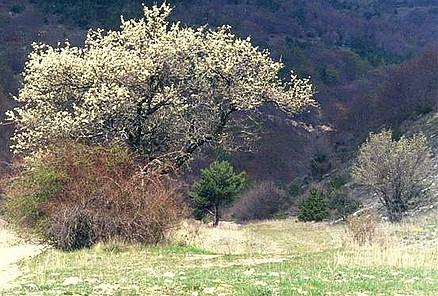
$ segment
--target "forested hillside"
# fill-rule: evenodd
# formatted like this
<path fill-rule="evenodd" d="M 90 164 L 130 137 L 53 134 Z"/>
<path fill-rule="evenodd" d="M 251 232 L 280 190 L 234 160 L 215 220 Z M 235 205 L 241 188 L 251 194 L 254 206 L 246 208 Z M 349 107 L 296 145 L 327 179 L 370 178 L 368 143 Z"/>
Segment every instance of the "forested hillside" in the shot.
<path fill-rule="evenodd" d="M 267 110 L 260 119 L 264 124 L 261 138 L 254 152 L 241 152 L 234 156 L 234 162 L 256 178 L 277 180 L 287 184 L 306 175 L 313 179 L 317 179 L 335 168 L 339 161 L 347 159 L 371 130 L 378 130 L 383 127 L 397 128 L 405 119 L 412 119 L 419 115 L 435 111 L 438 92 L 438 2 L 431 0 L 394 0 L 388 1 L 366 0 L 228 0 L 209 1 L 205 0 L 179 1 L 169 1 L 175 8 L 172 17 L 187 26 L 207 24 L 211 27 L 229 23 L 236 34 L 243 37 L 250 36 L 253 42 L 262 48 L 269 48 L 274 58 L 282 60 L 286 66 L 283 75 L 292 69 L 300 76 L 310 76 L 317 92 L 315 96 L 319 102 L 321 109 L 297 116 L 294 121 L 283 121 L 280 114 Z M 20 84 L 19 74 L 31 49 L 31 42 L 41 41 L 53 44 L 69 39 L 73 44 L 82 44 L 87 27 L 117 28 L 120 14 L 128 18 L 141 15 L 141 2 L 134 0 L 101 0 L 62 1 L 6 0 L 0 3 L 0 80 L 0 119 L 4 120 L 4 111 L 14 104 L 12 99 Z M 0 161 L 8 160 L 10 156 L 7 149 L 11 126 L 2 125 L 0 129 Z M 149 5 L 155 1 L 145 1 Z"/>

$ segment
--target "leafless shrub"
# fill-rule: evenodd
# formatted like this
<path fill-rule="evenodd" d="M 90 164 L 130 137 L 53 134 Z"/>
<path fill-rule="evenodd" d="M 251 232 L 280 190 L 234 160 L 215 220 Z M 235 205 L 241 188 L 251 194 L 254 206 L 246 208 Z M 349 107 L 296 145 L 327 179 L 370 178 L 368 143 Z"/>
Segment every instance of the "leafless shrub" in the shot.
<path fill-rule="evenodd" d="M 403 136 L 397 141 L 393 140 L 393 135 L 391 130 L 385 130 L 379 133 L 370 135 L 366 142 L 361 145 L 357 159 L 352 169 L 352 174 L 353 180 L 375 194 L 386 208 L 388 217 L 391 222 L 399 222 L 405 213 L 409 208 L 411 202 L 416 198 L 423 193 L 423 189 L 429 185 L 425 181 L 430 174 L 432 166 L 431 150 L 427 142 L 427 138 L 423 134 L 415 135 L 411 138 L 407 138 Z"/>
<path fill-rule="evenodd" d="M 126 148 L 117 146 L 95 147 L 74 143 L 63 143 L 63 145 L 52 147 L 48 153 L 38 161 L 39 166 L 52 168 L 52 170 L 43 169 L 39 175 L 31 174 L 29 181 L 33 179 L 40 180 L 38 187 L 11 191 L 17 193 L 8 201 L 19 209 L 14 212 L 25 215 L 25 219 L 36 220 L 26 224 L 37 229 L 43 239 L 62 249 L 68 250 L 91 246 L 96 243 L 117 239 L 128 242 L 136 242 L 156 244 L 163 240 L 167 231 L 178 223 L 185 214 L 185 205 L 176 183 L 161 175 L 151 173 L 143 176 L 139 171 L 136 159 Z M 35 198 L 31 210 L 21 209 L 22 193 L 29 195 L 30 191 Z M 48 175 L 53 177 L 55 186 L 46 182 Z M 47 190 L 48 184 L 56 189 Z M 20 182 L 14 185 L 19 186 L 26 183 Z M 45 198 L 39 198 L 42 191 Z M 39 213 L 32 217 L 31 213 Z"/>
<path fill-rule="evenodd" d="M 378 238 L 377 232 L 378 220 L 377 214 L 371 210 L 363 211 L 359 216 L 352 216 L 347 219 L 347 237 L 351 244 L 355 244 L 361 246 L 369 244 L 370 245 L 376 242 Z"/>
<path fill-rule="evenodd" d="M 274 215 L 286 210 L 290 202 L 286 193 L 275 185 L 273 181 L 265 181 L 255 185 L 244 193 L 231 209 L 230 211 L 235 219 L 239 221 L 243 221 L 267 219 L 272 218 Z"/>

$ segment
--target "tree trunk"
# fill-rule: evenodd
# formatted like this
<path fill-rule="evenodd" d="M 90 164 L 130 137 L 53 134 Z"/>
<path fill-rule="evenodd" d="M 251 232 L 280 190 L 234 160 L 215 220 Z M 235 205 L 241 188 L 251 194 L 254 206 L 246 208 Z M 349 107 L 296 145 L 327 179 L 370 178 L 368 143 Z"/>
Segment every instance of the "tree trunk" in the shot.
<path fill-rule="evenodd" d="M 400 222 L 402 219 L 403 215 L 406 210 L 406 206 L 404 205 L 403 201 L 399 200 L 397 201 L 392 201 L 392 202 L 388 204 L 388 217 L 390 222 Z"/>
<path fill-rule="evenodd" d="M 219 206 L 214 206 L 214 220 L 213 225 L 214 227 L 218 226 L 219 222 Z"/>

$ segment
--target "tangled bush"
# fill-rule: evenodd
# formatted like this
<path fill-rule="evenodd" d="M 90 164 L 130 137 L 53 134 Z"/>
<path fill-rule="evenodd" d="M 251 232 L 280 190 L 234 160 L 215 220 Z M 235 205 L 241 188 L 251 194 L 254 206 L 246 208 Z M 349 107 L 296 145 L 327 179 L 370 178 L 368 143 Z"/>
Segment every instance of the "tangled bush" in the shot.
<path fill-rule="evenodd" d="M 243 194 L 239 200 L 234 205 L 231 210 L 233 217 L 239 221 L 259 220 L 272 218 L 273 217 L 281 212 L 285 211 L 290 204 L 290 201 L 286 192 L 278 188 L 273 181 L 265 181 L 255 185 Z"/>
<path fill-rule="evenodd" d="M 393 132 L 390 130 L 385 130 L 376 134 L 371 134 L 366 141 L 360 147 L 356 162 L 353 165 L 351 173 L 354 181 L 373 194 L 385 206 L 389 220 L 392 222 L 400 222 L 407 210 L 412 209 L 416 199 L 427 197 L 427 191 L 424 190 L 430 185 L 429 178 L 432 171 L 433 164 L 432 157 L 432 151 L 428 144 L 426 136 L 422 134 L 415 135 L 410 138 L 403 136 L 396 142 L 393 138 Z"/>
<path fill-rule="evenodd" d="M 377 238 L 378 217 L 376 213 L 370 210 L 367 210 L 357 216 L 352 216 L 347 219 L 347 235 L 352 243 L 362 246 L 367 244 L 371 244 L 375 242 Z"/>
<path fill-rule="evenodd" d="M 90 246 L 96 243 L 116 239 L 133 242 L 151 243 L 155 244 L 161 241 L 169 228 L 178 223 L 185 213 L 182 195 L 178 191 L 175 184 L 157 175 L 142 176 L 138 172 L 138 161 L 126 148 L 114 145 L 106 147 L 91 146 L 74 143 L 64 143 L 60 145 L 52 146 L 47 151 L 24 161 L 23 170 L 7 185 L 6 215 L 12 222 L 27 229 L 39 239 L 65 250 L 70 250 Z"/>

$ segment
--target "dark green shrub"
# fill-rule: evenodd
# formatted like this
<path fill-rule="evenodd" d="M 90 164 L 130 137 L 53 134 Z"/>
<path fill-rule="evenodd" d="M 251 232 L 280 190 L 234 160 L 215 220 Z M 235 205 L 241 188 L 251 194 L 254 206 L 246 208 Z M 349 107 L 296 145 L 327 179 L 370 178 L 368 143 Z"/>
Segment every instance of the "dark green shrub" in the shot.
<path fill-rule="evenodd" d="M 420 106 L 419 105 L 419 109 L 418 111 L 419 115 L 426 115 L 432 112 L 433 110 L 434 112 L 434 108 L 433 105 L 427 102 L 425 103 Z"/>
<path fill-rule="evenodd" d="M 316 154 L 315 154 L 311 162 L 311 168 L 312 176 L 318 179 L 319 179 L 329 172 L 332 168 L 332 164 L 331 163 L 328 155 L 323 153 L 318 153 Z"/>
<path fill-rule="evenodd" d="M 285 189 L 287 193 L 290 197 L 296 197 L 302 195 L 304 192 L 303 186 L 296 182 L 294 182 L 292 183 L 285 188 L 287 189 Z"/>
<path fill-rule="evenodd" d="M 341 176 L 338 175 L 331 178 L 329 182 L 329 186 L 331 190 L 341 190 L 343 186 L 347 184 L 347 180 L 345 177 Z"/>
<path fill-rule="evenodd" d="M 331 217 L 337 219 L 341 218 L 345 218 L 359 209 L 361 205 L 359 201 L 352 198 L 347 194 L 343 192 L 335 192 L 331 194 L 328 202 L 329 208 L 332 210 Z"/>
<path fill-rule="evenodd" d="M 10 63 L 4 51 L 0 49 L 0 93 L 6 94 L 14 89 L 15 86 L 12 68 Z M 0 114 L 0 119 L 3 115 L 4 114 Z M 4 98 L 1 98 L 0 100 L 4 100 Z"/>
<path fill-rule="evenodd" d="M 4 212 L 6 218 L 15 225 L 29 230 L 29 234 L 39 239 L 47 238 L 48 234 L 45 226 L 48 218 L 42 207 L 44 203 L 53 198 L 62 190 L 62 171 L 54 164 L 39 164 L 34 161 L 26 163 L 32 167 L 25 170 L 16 177 L 5 182 L 6 186 L 5 193 L 7 197 L 5 201 Z"/>
<path fill-rule="evenodd" d="M 330 179 L 326 192 L 327 202 L 329 207 L 331 211 L 330 215 L 332 219 L 336 219 L 345 218 L 359 209 L 360 205 L 359 201 L 349 196 L 344 187 L 347 183 L 347 177 L 336 175 Z"/>
<path fill-rule="evenodd" d="M 315 188 L 311 188 L 308 196 L 301 205 L 300 210 L 298 217 L 299 221 L 317 221 L 315 222 L 321 221 L 329 217 L 329 209 L 325 192 L 323 190 Z"/>
<path fill-rule="evenodd" d="M 19 4 L 15 4 L 10 7 L 10 11 L 13 13 L 19 14 L 23 12 L 24 12 L 25 8 L 25 6 Z"/>
<path fill-rule="evenodd" d="M 341 73 L 339 69 L 332 65 L 328 65 L 319 68 L 319 76 L 322 81 L 326 84 L 329 85 L 333 85 L 339 82 L 341 75 Z"/>

